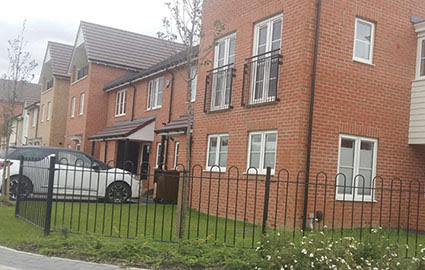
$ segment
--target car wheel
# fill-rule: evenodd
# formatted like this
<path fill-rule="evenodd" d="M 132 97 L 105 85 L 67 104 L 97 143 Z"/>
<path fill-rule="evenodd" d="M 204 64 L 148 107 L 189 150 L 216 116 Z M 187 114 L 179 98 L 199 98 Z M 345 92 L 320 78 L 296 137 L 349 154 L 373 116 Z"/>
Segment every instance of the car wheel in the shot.
<path fill-rule="evenodd" d="M 123 203 L 130 199 L 131 195 L 131 190 L 128 184 L 124 182 L 114 182 L 107 188 L 106 193 L 106 198 L 108 202 L 113 203 Z"/>
<path fill-rule="evenodd" d="M 33 191 L 33 185 L 31 181 L 31 180 L 24 176 L 23 176 L 21 180 L 21 184 L 20 197 L 22 199 L 24 199 L 28 198 Z M 18 191 L 18 185 L 19 177 L 17 176 L 11 176 L 10 179 L 10 187 L 9 196 L 10 200 L 16 200 Z"/>

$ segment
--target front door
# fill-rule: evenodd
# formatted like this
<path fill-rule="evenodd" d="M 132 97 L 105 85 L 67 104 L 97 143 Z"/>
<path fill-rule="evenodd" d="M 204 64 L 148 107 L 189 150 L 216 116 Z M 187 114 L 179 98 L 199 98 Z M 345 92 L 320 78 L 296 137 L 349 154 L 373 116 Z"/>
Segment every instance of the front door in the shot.
<path fill-rule="evenodd" d="M 141 166 L 141 179 L 147 180 L 146 179 L 148 178 L 149 170 L 149 157 L 150 145 L 148 144 L 143 144 L 142 147 Z"/>
<path fill-rule="evenodd" d="M 132 173 L 136 173 L 137 171 L 138 166 L 139 148 L 139 143 L 134 141 L 118 141 L 117 163 L 117 167 L 128 171 Z M 126 142 L 127 144 L 127 150 L 126 147 Z"/>

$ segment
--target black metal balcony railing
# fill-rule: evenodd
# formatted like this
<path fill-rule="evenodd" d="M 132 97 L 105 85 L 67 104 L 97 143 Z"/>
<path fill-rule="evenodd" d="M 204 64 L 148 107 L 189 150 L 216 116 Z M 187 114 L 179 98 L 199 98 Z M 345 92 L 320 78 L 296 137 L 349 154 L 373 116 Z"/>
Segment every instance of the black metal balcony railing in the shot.
<path fill-rule="evenodd" d="M 236 70 L 232 67 L 235 65 L 231 64 L 229 65 L 223 66 L 209 71 L 206 77 L 205 93 L 204 98 L 204 112 L 208 113 L 208 112 L 224 110 L 233 108 L 232 105 L 232 91 L 233 79 L 235 76 L 235 72 Z"/>
<path fill-rule="evenodd" d="M 283 56 L 279 54 L 279 50 L 275 50 L 254 56 L 246 59 L 247 63 L 244 65 L 242 97 L 242 106 L 249 105 L 253 105 L 278 101 L 280 101 L 277 95 L 279 70 L 279 66 L 283 64 L 281 60 Z"/>
<path fill-rule="evenodd" d="M 53 87 L 53 79 L 50 80 L 46 82 L 45 90 L 47 90 Z"/>
<path fill-rule="evenodd" d="M 83 67 L 82 68 L 77 70 L 77 72 L 76 81 L 88 75 L 88 65 Z"/>

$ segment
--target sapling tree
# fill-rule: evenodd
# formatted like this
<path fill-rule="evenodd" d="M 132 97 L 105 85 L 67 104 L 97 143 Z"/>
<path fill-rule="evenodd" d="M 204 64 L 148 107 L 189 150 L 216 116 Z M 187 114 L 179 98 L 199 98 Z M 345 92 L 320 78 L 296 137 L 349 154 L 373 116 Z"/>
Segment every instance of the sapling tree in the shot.
<path fill-rule="evenodd" d="M 8 167 L 8 162 L 9 144 L 12 133 L 13 120 L 17 113 L 18 106 L 22 104 L 23 95 L 27 84 L 30 83 L 34 76 L 33 72 L 37 65 L 30 52 L 26 51 L 27 42 L 24 37 L 24 34 L 26 26 L 26 21 L 24 21 L 20 32 L 17 37 L 8 41 L 8 52 L 9 64 L 7 72 L 0 76 L 0 98 L 3 104 L 1 114 L 3 122 L 1 135 L 5 150 L 4 159 L 4 168 Z M 2 194 L 8 194 L 8 187 L 10 183 L 6 183 L 6 169 L 4 169 L 2 176 L 3 189 Z"/>

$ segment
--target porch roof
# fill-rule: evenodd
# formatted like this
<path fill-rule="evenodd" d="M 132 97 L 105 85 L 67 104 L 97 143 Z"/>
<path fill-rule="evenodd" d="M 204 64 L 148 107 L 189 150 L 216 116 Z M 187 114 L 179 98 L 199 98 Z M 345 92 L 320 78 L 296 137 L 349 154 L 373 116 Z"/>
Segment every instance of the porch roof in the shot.
<path fill-rule="evenodd" d="M 131 121 L 125 121 L 117 122 L 111 126 L 106 128 L 94 135 L 88 138 L 91 141 L 107 140 L 116 139 L 120 139 L 143 140 L 150 140 L 153 135 L 153 125 L 150 125 L 151 123 L 154 124 L 156 117 L 155 115 L 141 118 Z M 146 130 L 147 134 L 134 134 L 145 128 L 148 129 L 152 128 L 152 131 Z M 140 136 L 132 136 L 134 135 L 142 135 Z M 152 136 L 149 136 L 150 132 Z M 144 135 L 149 135 L 147 136 L 142 136 Z"/>
<path fill-rule="evenodd" d="M 189 119 L 190 119 L 191 123 L 191 127 L 193 128 L 193 118 L 190 114 L 185 114 L 176 119 L 171 121 L 160 128 L 155 130 L 155 133 L 159 135 L 169 135 L 175 133 L 186 133 Z"/>

